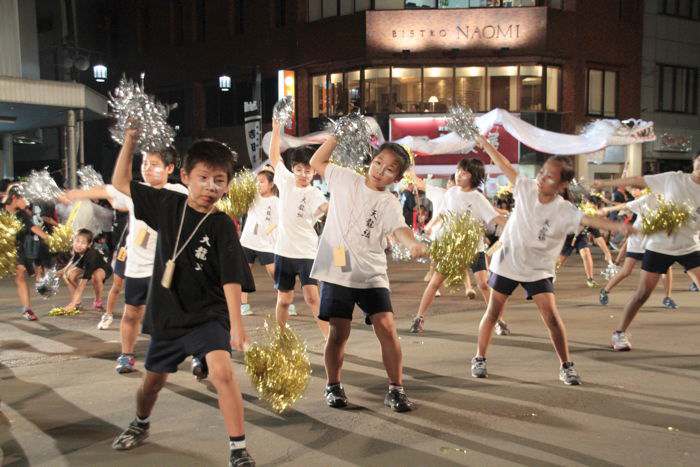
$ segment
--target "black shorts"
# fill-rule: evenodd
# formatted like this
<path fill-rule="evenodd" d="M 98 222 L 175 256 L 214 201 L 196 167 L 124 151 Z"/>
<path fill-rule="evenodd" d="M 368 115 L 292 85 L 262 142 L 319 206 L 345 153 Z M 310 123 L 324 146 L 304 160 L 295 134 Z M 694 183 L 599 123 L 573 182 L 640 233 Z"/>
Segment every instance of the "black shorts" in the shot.
<path fill-rule="evenodd" d="M 481 271 L 485 271 L 487 269 L 486 264 L 486 258 L 484 252 L 478 252 L 477 256 L 470 266 L 471 271 L 474 273 Z"/>
<path fill-rule="evenodd" d="M 117 276 L 123 279 L 125 278 L 125 261 L 121 261 L 117 259 L 114 260 L 114 265 L 113 269 L 115 276 Z"/>
<path fill-rule="evenodd" d="M 391 302 L 389 289 L 385 288 L 371 288 L 365 289 L 345 287 L 340 285 L 330 283 L 322 282 L 320 289 L 320 303 L 319 320 L 328 321 L 332 318 L 339 318 L 352 320 L 353 311 L 356 304 L 365 313 L 365 323 L 371 326 L 370 316 L 377 313 L 384 312 L 393 312 Z"/>
<path fill-rule="evenodd" d="M 146 304 L 151 277 L 137 278 L 125 277 L 124 288 L 125 304 L 133 306 L 141 306 Z"/>
<path fill-rule="evenodd" d="M 589 226 L 588 231 L 592 236 L 594 239 L 598 238 L 602 238 L 603 236 L 600 231 L 599 229 L 590 227 Z"/>
<path fill-rule="evenodd" d="M 314 260 L 312 259 L 299 259 L 291 258 L 275 255 L 274 260 L 275 270 L 274 274 L 275 288 L 280 291 L 290 291 L 294 290 L 296 282 L 296 276 L 298 275 L 302 287 L 306 285 L 318 285 L 318 281 L 310 277 L 310 275 Z"/>
<path fill-rule="evenodd" d="M 578 254 L 582 249 L 589 248 L 589 245 L 587 240 L 586 235 L 582 234 L 577 235 L 573 245 L 572 246 L 573 236 L 567 236 L 563 247 L 561 253 L 561 255 L 568 257 L 572 255 L 574 248 Z"/>
<path fill-rule="evenodd" d="M 548 278 L 530 282 L 520 282 L 499 275 L 492 272 L 489 277 L 488 284 L 492 289 L 502 294 L 510 296 L 516 288 L 520 285 L 526 290 L 526 298 L 529 300 L 536 295 L 542 293 L 554 293 L 554 287 L 552 278 Z"/>
<path fill-rule="evenodd" d="M 668 255 L 648 250 L 646 250 L 642 261 L 642 270 L 653 273 L 665 274 L 670 266 L 671 266 L 676 262 L 683 266 L 685 271 L 691 270 L 700 266 L 700 251 L 697 251 L 683 255 L 676 256 L 672 255 Z"/>
<path fill-rule="evenodd" d="M 27 274 L 31 276 L 35 274 L 35 270 L 34 265 L 35 260 L 33 259 L 27 258 L 24 254 L 20 252 L 17 256 L 16 263 L 17 266 L 23 266 L 26 270 Z"/>
<path fill-rule="evenodd" d="M 218 321 L 210 321 L 193 328 L 187 335 L 174 339 L 160 339 L 155 337 L 151 338 L 145 361 L 145 368 L 149 371 L 157 373 L 175 373 L 179 364 L 183 362 L 190 355 L 199 359 L 206 365 L 205 357 L 210 351 L 221 350 L 231 353 L 230 340 L 230 332 Z"/>
<path fill-rule="evenodd" d="M 254 264 L 256 259 L 258 259 L 259 265 L 266 266 L 275 262 L 275 255 L 272 253 L 253 250 L 242 246 L 246 260 L 248 264 Z"/>
<path fill-rule="evenodd" d="M 644 253 L 626 252 L 626 258 L 630 258 L 635 260 L 638 261 L 642 261 L 644 256 Z"/>

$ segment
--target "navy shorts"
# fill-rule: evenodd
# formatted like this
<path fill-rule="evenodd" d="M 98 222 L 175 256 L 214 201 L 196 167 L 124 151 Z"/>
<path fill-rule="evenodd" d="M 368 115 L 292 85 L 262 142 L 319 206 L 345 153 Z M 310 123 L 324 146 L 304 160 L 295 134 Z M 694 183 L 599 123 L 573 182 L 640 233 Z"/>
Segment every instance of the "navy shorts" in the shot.
<path fill-rule="evenodd" d="M 477 256 L 470 266 L 471 271 L 474 273 L 481 271 L 485 271 L 487 269 L 486 264 L 486 260 L 485 253 L 483 252 L 478 252 Z"/>
<path fill-rule="evenodd" d="M 563 247 L 561 253 L 561 255 L 568 257 L 572 255 L 574 248 L 578 254 L 582 249 L 589 248 L 588 241 L 585 234 L 580 234 L 576 236 L 575 242 L 572 235 L 567 236 Z M 573 245 L 571 244 L 573 240 Z"/>
<path fill-rule="evenodd" d="M 330 283 L 322 282 L 320 289 L 320 305 L 319 320 L 328 321 L 332 318 L 338 318 L 352 320 L 353 311 L 356 304 L 365 313 L 365 323 L 371 325 L 370 317 L 374 314 L 382 312 L 393 312 L 391 302 L 389 289 L 385 288 L 370 288 L 366 289 L 356 288 L 352 288 Z"/>
<path fill-rule="evenodd" d="M 137 278 L 125 277 L 124 288 L 125 303 L 132 306 L 141 306 L 146 304 L 151 277 Z"/>
<path fill-rule="evenodd" d="M 638 261 L 642 261 L 644 256 L 644 253 L 626 252 L 626 258 L 630 258 L 635 260 Z"/>
<path fill-rule="evenodd" d="M 160 339 L 152 336 L 146 356 L 145 367 L 148 371 L 159 373 L 175 373 L 179 364 L 183 362 L 190 355 L 199 359 L 205 364 L 205 357 L 209 352 L 217 350 L 224 350 L 230 353 L 230 333 L 220 321 L 210 321 L 193 328 L 187 335 L 174 339 Z"/>
<path fill-rule="evenodd" d="M 314 260 L 312 259 L 301 259 L 291 258 L 275 255 L 274 260 L 275 269 L 274 276 L 275 288 L 280 291 L 290 291 L 294 290 L 296 282 L 296 276 L 298 276 L 302 287 L 306 285 L 318 285 L 318 281 L 310 277 L 310 275 Z"/>
<path fill-rule="evenodd" d="M 683 255 L 676 256 L 672 255 L 668 255 L 648 250 L 646 250 L 642 262 L 642 270 L 653 273 L 665 274 L 670 266 L 677 262 L 683 267 L 685 271 L 691 270 L 700 266 L 700 251 L 697 251 Z"/>
<path fill-rule="evenodd" d="M 248 264 L 254 264 L 257 258 L 260 265 L 264 266 L 275 263 L 275 254 L 267 252 L 263 252 L 243 247 L 242 246 L 246 260 Z"/>
<path fill-rule="evenodd" d="M 125 278 L 125 261 L 121 261 L 115 258 L 114 262 L 113 271 L 114 271 L 114 275 L 119 277 L 123 279 Z"/>
<path fill-rule="evenodd" d="M 494 290 L 505 295 L 510 296 L 516 288 L 520 285 L 526 290 L 526 298 L 529 300 L 536 295 L 542 293 L 554 293 L 554 287 L 552 278 L 548 278 L 530 282 L 520 282 L 499 275 L 492 272 L 488 281 L 488 285 Z"/>
<path fill-rule="evenodd" d="M 589 226 L 588 231 L 592 236 L 594 239 L 598 238 L 602 238 L 603 236 L 600 231 L 599 229 L 590 227 Z"/>

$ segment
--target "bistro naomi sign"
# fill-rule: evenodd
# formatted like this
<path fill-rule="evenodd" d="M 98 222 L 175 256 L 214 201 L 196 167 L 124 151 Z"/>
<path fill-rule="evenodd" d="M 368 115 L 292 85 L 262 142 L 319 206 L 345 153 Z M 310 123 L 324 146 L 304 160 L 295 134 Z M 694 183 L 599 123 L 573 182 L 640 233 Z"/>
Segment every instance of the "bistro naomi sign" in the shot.
<path fill-rule="evenodd" d="M 416 53 L 434 50 L 467 49 L 499 49 L 505 47 L 510 49 L 537 48 L 544 45 L 546 32 L 546 7 L 537 8 L 486 9 L 436 10 L 368 11 L 366 17 L 367 46 L 371 53 L 401 52 L 406 49 Z"/>

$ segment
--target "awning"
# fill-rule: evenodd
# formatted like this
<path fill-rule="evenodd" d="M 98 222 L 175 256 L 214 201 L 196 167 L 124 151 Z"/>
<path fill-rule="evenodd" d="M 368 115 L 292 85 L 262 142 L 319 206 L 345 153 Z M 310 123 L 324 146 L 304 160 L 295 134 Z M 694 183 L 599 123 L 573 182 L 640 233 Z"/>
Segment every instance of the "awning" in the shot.
<path fill-rule="evenodd" d="M 84 120 L 94 120 L 106 117 L 108 109 L 107 98 L 82 84 L 75 83 L 41 80 L 33 80 L 0 76 L 0 133 L 11 133 L 43 128 L 65 126 L 67 118 L 67 110 L 84 110 Z"/>

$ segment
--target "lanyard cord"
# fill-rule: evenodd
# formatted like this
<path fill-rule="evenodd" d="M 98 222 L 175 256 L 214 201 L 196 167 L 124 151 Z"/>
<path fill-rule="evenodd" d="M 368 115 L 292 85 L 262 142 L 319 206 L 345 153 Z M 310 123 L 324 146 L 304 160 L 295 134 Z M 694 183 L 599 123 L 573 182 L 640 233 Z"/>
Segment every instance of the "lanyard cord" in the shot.
<path fill-rule="evenodd" d="M 192 239 L 201 225 L 214 210 L 213 206 L 199 222 L 181 248 L 178 251 L 178 246 L 185 217 L 187 207 L 187 203 L 186 201 L 183 207 L 183 211 L 176 239 L 174 251 L 171 259 L 173 263 L 186 247 Z"/>

